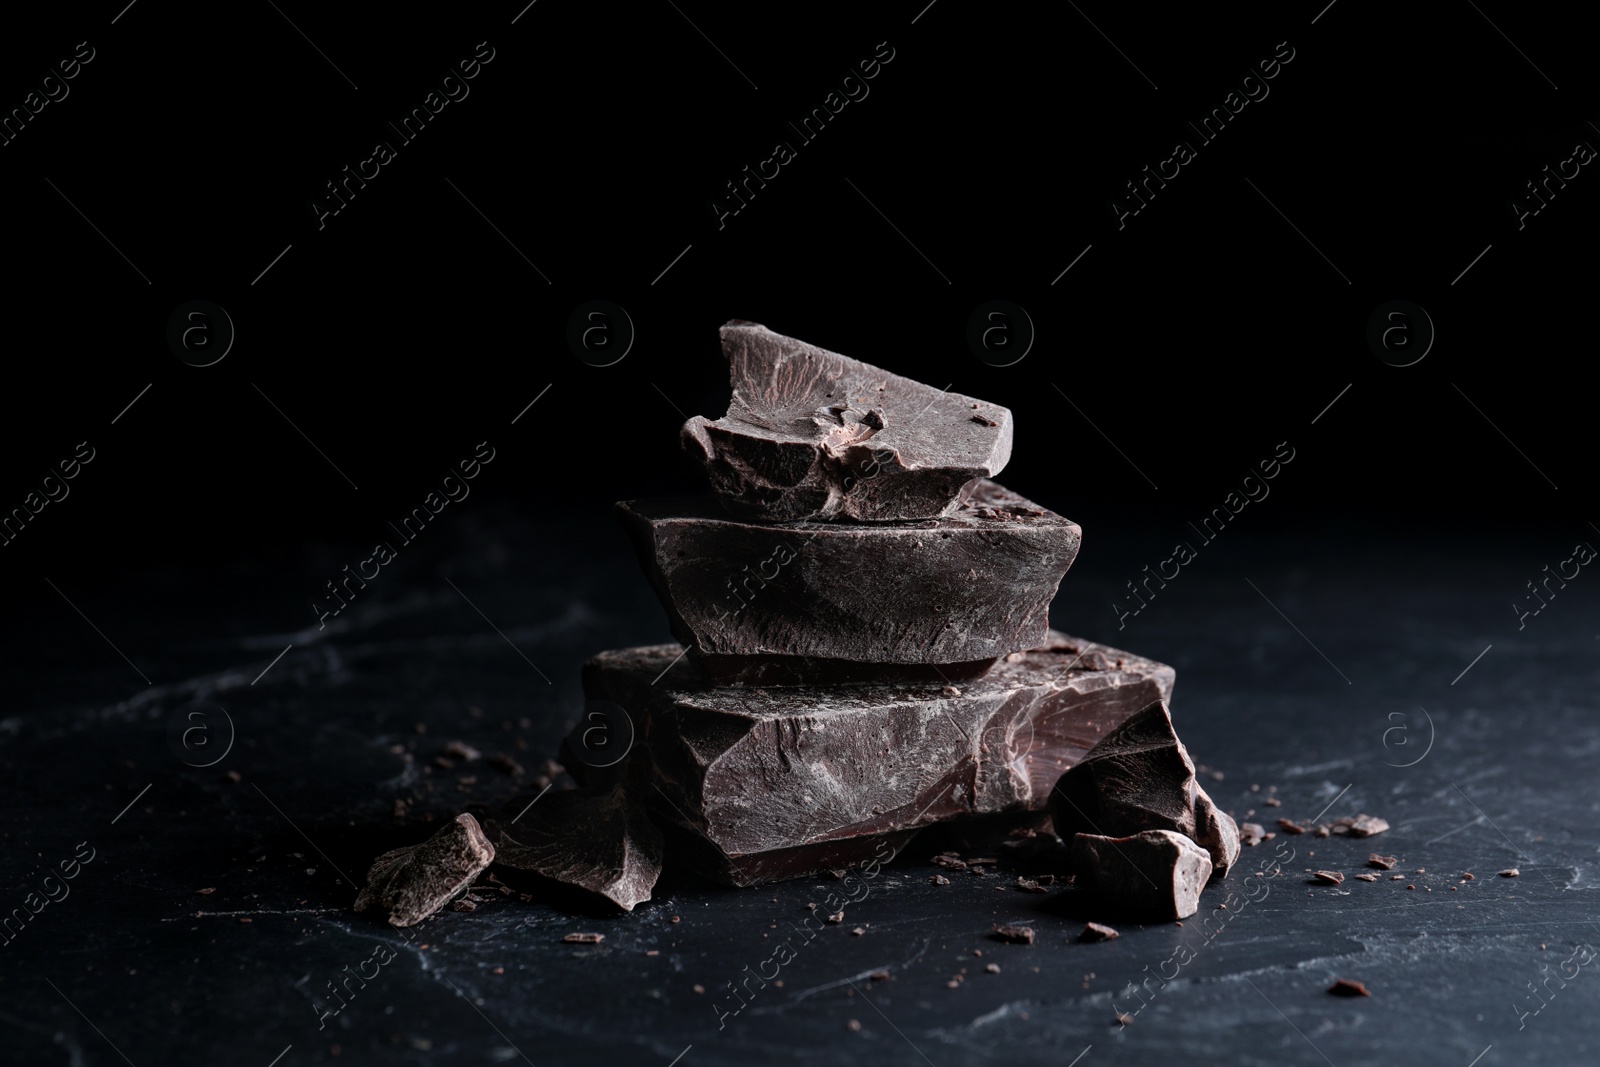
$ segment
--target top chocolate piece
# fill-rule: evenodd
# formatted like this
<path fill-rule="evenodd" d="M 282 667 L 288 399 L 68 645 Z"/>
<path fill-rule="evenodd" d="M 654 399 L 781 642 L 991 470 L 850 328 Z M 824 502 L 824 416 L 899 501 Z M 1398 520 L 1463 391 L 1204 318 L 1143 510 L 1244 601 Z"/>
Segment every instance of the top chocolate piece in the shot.
<path fill-rule="evenodd" d="M 715 421 L 696 415 L 682 427 L 683 447 L 703 459 L 714 490 L 736 511 L 770 520 L 835 519 L 862 521 L 916 520 L 939 517 L 960 501 L 978 480 L 996 475 L 1009 460 L 1014 430 L 1009 409 L 940 390 L 738 319 L 721 327 L 721 345 L 730 365 L 732 393 L 727 414 Z"/>

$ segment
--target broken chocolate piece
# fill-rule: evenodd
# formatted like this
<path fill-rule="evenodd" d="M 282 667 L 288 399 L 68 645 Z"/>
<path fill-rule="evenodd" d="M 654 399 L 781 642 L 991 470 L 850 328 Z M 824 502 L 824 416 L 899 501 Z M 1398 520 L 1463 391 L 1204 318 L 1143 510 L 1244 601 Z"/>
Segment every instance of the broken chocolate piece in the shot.
<path fill-rule="evenodd" d="M 1508 868 L 1498 872 L 1500 877 L 1514 878 L 1520 876 L 1520 870 L 1516 868 Z"/>
<path fill-rule="evenodd" d="M 481 757 L 481 752 L 473 746 L 458 740 L 452 740 L 445 745 L 443 751 L 445 755 L 468 763 Z"/>
<path fill-rule="evenodd" d="M 1048 889 L 1038 881 L 1021 876 L 1017 876 L 1015 880 L 1016 888 L 1022 891 L 1027 892 L 1043 894 L 1048 892 Z"/>
<path fill-rule="evenodd" d="M 729 518 L 710 497 L 621 503 L 615 507 L 676 637 L 710 676 L 724 683 L 884 682 L 922 677 L 946 683 L 982 673 L 994 659 L 1047 641 L 1049 603 L 1078 550 L 1080 527 L 991 482 L 983 482 L 949 516 L 937 520 L 872 524 L 804 523 L 775 524 Z"/>
<path fill-rule="evenodd" d="M 713 487 L 732 508 L 778 520 L 839 518 L 866 521 L 933 518 L 947 511 L 977 479 L 997 475 L 1010 457 L 1013 418 L 1007 409 L 926 385 L 776 333 L 756 323 L 734 320 L 721 327 L 722 351 L 730 366 L 732 394 L 726 415 L 715 422 L 699 416 L 689 419 L 681 431 L 684 448 L 702 458 Z"/>
<path fill-rule="evenodd" d="M 1261 842 L 1267 836 L 1264 828 L 1259 824 L 1251 822 L 1239 823 L 1239 836 L 1242 845 L 1253 847 Z"/>
<path fill-rule="evenodd" d="M 604 934 L 596 932 L 572 932 L 564 935 L 562 939 L 564 943 L 596 944 L 604 941 Z"/>
<path fill-rule="evenodd" d="M 463 812 L 423 843 L 386 852 L 374 861 L 354 907 L 361 912 L 376 904 L 384 911 L 390 924 L 399 927 L 414 925 L 440 909 L 463 893 L 494 858 L 495 850 L 472 815 Z"/>
<path fill-rule="evenodd" d="M 1358 814 L 1351 822 L 1348 828 L 1348 836 L 1362 838 L 1372 836 L 1390 829 L 1390 824 L 1384 819 L 1364 814 Z"/>
<path fill-rule="evenodd" d="M 913 686 L 799 687 L 757 691 L 714 687 L 667 669 L 682 650 L 666 645 L 602 653 L 584 668 L 585 696 L 625 707 L 642 734 L 630 753 L 628 773 L 664 824 L 685 828 L 684 845 L 702 853 L 696 867 L 718 880 L 748 885 L 881 859 L 921 827 L 958 816 L 1042 809 L 1056 780 L 1102 737 L 1141 709 L 1170 695 L 1173 672 L 1161 664 L 1109 649 L 1103 669 L 1090 669 L 1087 643 L 1052 631 L 1045 646 L 996 667 L 953 698 L 940 697 L 938 684 Z M 948 869 L 964 869 L 966 862 L 953 857 L 933 861 Z"/>
<path fill-rule="evenodd" d="M 1194 841 L 1206 849 L 1212 860 L 1214 877 L 1222 877 L 1236 863 L 1241 850 L 1241 846 L 1238 826 L 1232 817 L 1219 809 L 1201 787 L 1196 782 L 1194 807 L 1195 825 Z"/>
<path fill-rule="evenodd" d="M 1211 860 L 1205 851 L 1184 835 L 1170 830 L 1151 830 L 1120 838 L 1078 832 L 1071 840 L 1070 859 L 1077 871 L 1076 884 L 1096 894 L 1107 904 L 1152 921 L 1183 919 L 1197 912 L 1200 893 L 1211 874 Z"/>
<path fill-rule="evenodd" d="M 645 807 L 632 799 L 623 786 L 554 792 L 527 808 L 514 824 L 503 827 L 490 825 L 497 848 L 495 862 L 500 868 L 531 873 L 597 894 L 627 911 L 649 898 L 662 869 L 663 836 L 650 819 Z"/>
<path fill-rule="evenodd" d="M 1296 835 L 1305 833 L 1306 828 L 1285 817 L 1281 817 L 1277 819 L 1277 824 L 1281 829 L 1287 833 Z"/>
<path fill-rule="evenodd" d="M 935 874 L 929 878 L 930 884 L 937 885 L 950 885 L 952 880 L 942 875 Z"/>
<path fill-rule="evenodd" d="M 1372 882 L 1379 880 L 1379 876 L 1373 873 L 1367 872 L 1359 873 L 1354 876 L 1357 880 Z"/>
<path fill-rule="evenodd" d="M 1035 931 L 1029 926 L 1017 924 L 993 924 L 992 938 L 1006 943 L 1023 944 L 1033 944 L 1035 939 Z"/>
<path fill-rule="evenodd" d="M 1182 742 L 1177 739 L 1164 700 L 1153 702 L 1103 738 L 1054 784 L 1050 804 L 1056 835 L 1070 844 L 1075 833 L 1118 838 L 1151 830 L 1170 830 L 1192 839 L 1196 833 L 1194 766 Z"/>
<path fill-rule="evenodd" d="M 1312 872 L 1314 879 L 1325 884 L 1338 885 L 1343 883 L 1344 876 L 1341 872 L 1325 870 L 1319 870 Z"/>
<path fill-rule="evenodd" d="M 1119 931 L 1112 927 L 1091 921 L 1087 923 L 1076 939 L 1080 942 L 1096 942 L 1114 939 L 1120 936 Z"/>
<path fill-rule="evenodd" d="M 1398 862 L 1397 857 L 1389 856 L 1382 856 L 1375 853 L 1369 855 L 1367 862 L 1369 866 L 1381 869 L 1393 869 Z"/>
<path fill-rule="evenodd" d="M 1362 982 L 1347 979 L 1339 978 L 1326 990 L 1331 994 L 1343 996 L 1371 996 Z"/>

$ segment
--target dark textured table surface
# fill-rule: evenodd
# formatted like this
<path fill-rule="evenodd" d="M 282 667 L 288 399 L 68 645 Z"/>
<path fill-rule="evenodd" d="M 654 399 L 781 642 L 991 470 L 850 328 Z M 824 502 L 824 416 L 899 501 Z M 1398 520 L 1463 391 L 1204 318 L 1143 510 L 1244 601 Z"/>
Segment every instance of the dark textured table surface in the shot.
<path fill-rule="evenodd" d="M 1373 840 L 1280 835 L 1251 849 L 1185 924 L 1123 925 L 1117 941 L 1077 944 L 1088 909 L 1067 890 L 1041 896 L 1016 891 L 1007 848 L 997 874 L 930 885 L 929 847 L 914 846 L 872 878 L 716 890 L 673 877 L 630 916 L 603 916 L 498 895 L 404 931 L 350 911 L 358 880 L 377 851 L 418 840 L 453 814 L 532 799 L 531 777 L 579 714 L 578 666 L 597 649 L 665 640 L 665 624 L 612 520 L 596 508 L 566 527 L 508 514 L 474 517 L 418 545 L 325 631 L 305 627 L 305 601 L 341 557 L 193 577 L 169 572 L 92 594 L 91 618 L 135 666 L 59 605 L 13 639 L 17 695 L 1 723 L 8 908 L 24 908 L 0 954 L 7 1062 L 34 1064 L 482 1062 L 684 1064 L 840 1062 L 1106 1064 L 1200 1059 L 1201 1063 L 1594 1063 L 1600 983 L 1583 965 L 1600 939 L 1593 886 L 1597 847 L 1594 593 L 1582 575 L 1521 629 L 1504 603 L 1545 558 L 1564 559 L 1577 531 L 1498 531 L 1516 552 L 1464 527 L 1341 541 L 1290 524 L 1268 542 L 1230 531 L 1119 630 L 1108 602 L 1155 547 L 1151 535 L 1093 528 L 1057 602 L 1056 625 L 1175 665 L 1174 718 L 1219 805 L 1260 822 L 1374 813 L 1393 825 Z M 226 710 L 235 737 L 227 755 L 208 768 L 187 767 L 173 738 L 198 722 L 220 755 L 230 727 L 218 717 L 185 719 L 195 699 Z M 453 739 L 514 755 L 529 771 L 515 779 L 481 761 L 440 769 L 431 760 Z M 851 895 L 846 921 L 804 941 L 793 926 L 830 892 Z M 765 969 L 781 937 L 796 945 L 793 959 L 739 1007 L 728 986 Z M 1354 881 L 1373 850 L 1399 857 L 1400 880 Z M 348 968 L 371 975 L 334 1015 L 325 989 Z M 991 924 L 1022 921 L 1038 931 L 1031 947 L 992 941 Z M 1337 977 L 1365 982 L 1370 998 L 1330 996 Z M 1342 886 L 1309 884 L 1307 867 L 1345 871 Z M 563 944 L 565 932 L 602 931 L 599 945 Z M 29 892 L 59 897 L 27 914 Z M 64 860 L 76 877 L 44 883 Z"/>

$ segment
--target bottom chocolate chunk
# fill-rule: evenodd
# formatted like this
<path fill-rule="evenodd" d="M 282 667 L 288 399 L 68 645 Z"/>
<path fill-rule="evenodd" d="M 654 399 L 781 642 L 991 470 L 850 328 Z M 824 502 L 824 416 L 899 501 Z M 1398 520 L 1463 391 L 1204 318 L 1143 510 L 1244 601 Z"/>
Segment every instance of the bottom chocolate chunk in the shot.
<path fill-rule="evenodd" d="M 495 857 L 495 850 L 472 815 L 462 813 L 423 843 L 394 850 L 377 857 L 368 873 L 368 881 L 355 902 L 355 911 L 364 911 L 376 904 L 384 910 L 391 925 L 399 927 L 414 925 L 445 906 L 464 891 Z"/>
<path fill-rule="evenodd" d="M 503 827 L 492 823 L 489 830 L 496 844 L 495 865 L 531 873 L 602 896 L 627 912 L 649 898 L 662 869 L 663 838 L 643 806 L 633 801 L 622 786 L 611 789 L 582 789 L 553 793 L 534 805 L 515 824 Z"/>
<path fill-rule="evenodd" d="M 697 869 L 730 884 L 749 885 L 882 858 L 885 846 L 896 850 L 920 827 L 964 816 L 1042 810 L 1054 783 L 1100 739 L 1142 709 L 1170 698 L 1174 675 L 1171 667 L 1052 631 L 1045 647 L 1005 657 L 983 676 L 953 685 L 935 682 L 763 689 L 714 687 L 669 669 L 682 650 L 666 645 L 601 653 L 584 668 L 585 697 L 623 708 L 637 735 L 624 772 L 635 794 L 651 803 L 655 814 L 698 852 Z"/>
<path fill-rule="evenodd" d="M 1147 921 L 1184 919 L 1198 911 L 1199 894 L 1213 871 L 1208 854 L 1186 836 L 1169 830 L 1154 830 L 1119 838 L 1079 833 L 1072 839 L 1070 857 L 1077 874 L 1076 884 L 1090 891 L 1111 906 Z"/>

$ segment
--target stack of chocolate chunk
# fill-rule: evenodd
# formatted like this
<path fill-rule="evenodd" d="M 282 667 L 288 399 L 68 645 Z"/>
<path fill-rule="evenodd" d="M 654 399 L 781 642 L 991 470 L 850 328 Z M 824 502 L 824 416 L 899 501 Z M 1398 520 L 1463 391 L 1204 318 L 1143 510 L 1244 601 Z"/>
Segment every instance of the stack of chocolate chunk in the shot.
<path fill-rule="evenodd" d="M 637 732 L 626 764 L 586 778 L 614 782 L 649 809 L 698 870 L 729 884 L 747 885 L 847 866 L 902 844 L 920 828 L 955 817 L 1044 808 L 1056 780 L 1104 736 L 1146 707 L 1169 699 L 1174 677 L 1170 667 L 1049 630 L 1048 607 L 1080 544 L 1080 527 L 991 481 L 1010 458 L 1013 423 L 1008 409 L 913 381 L 749 323 L 734 321 L 720 331 L 733 385 L 728 413 L 720 419 L 692 418 L 683 429 L 684 446 L 703 460 L 715 494 L 692 498 L 619 504 L 618 511 L 680 644 L 602 652 L 584 668 L 585 695 L 604 720 L 626 720 Z M 577 773 L 599 762 L 574 742 L 565 761 Z"/>
<path fill-rule="evenodd" d="M 740 320 L 721 328 L 733 394 L 724 418 L 688 420 L 683 444 L 704 462 L 714 494 L 616 506 L 679 643 L 602 652 L 584 667 L 585 714 L 563 748 L 563 760 L 582 788 L 545 798 L 507 827 L 487 827 L 501 872 L 525 870 L 600 894 L 627 910 L 649 897 L 667 848 L 704 876 L 747 886 L 880 858 L 930 824 L 975 815 L 1044 810 L 1063 775 L 1106 738 L 1103 791 L 1073 792 L 1084 817 L 1060 832 L 1085 857 L 1116 882 L 1118 864 L 1090 854 L 1097 846 L 1137 864 L 1125 873 L 1165 887 L 1177 908 L 1213 873 L 1197 828 L 1193 768 L 1181 747 L 1156 752 L 1175 673 L 1165 665 L 1048 629 L 1048 607 L 1080 544 L 1080 527 L 991 481 L 1010 458 L 1013 416 L 1006 408 L 930 387 Z M 1154 815 L 1117 798 L 1156 790 Z M 1187 766 L 1187 781 L 1159 779 L 1168 764 Z M 1206 800 L 1198 812 L 1208 827 L 1218 815 Z"/>

